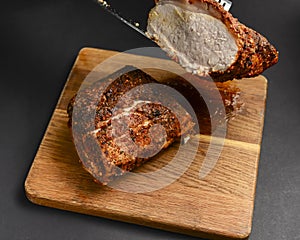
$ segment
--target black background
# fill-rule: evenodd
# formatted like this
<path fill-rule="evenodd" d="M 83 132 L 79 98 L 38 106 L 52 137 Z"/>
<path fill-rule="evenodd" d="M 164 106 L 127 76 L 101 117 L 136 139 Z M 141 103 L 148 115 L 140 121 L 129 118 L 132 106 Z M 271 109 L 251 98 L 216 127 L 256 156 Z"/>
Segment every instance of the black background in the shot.
<path fill-rule="evenodd" d="M 78 51 L 85 46 L 122 51 L 138 47 L 155 46 L 152 42 L 129 28 L 102 10 L 91 0 L 62 0 L 56 1 L 32 0 L 24 1 L 16 0 L 14 1 L 2 1 L 0 7 L 0 64 L 1 90 L 0 99 L 0 151 L 1 155 L 0 182 L 1 197 L 0 202 L 0 239 L 142 239 L 195 239 L 186 236 L 119 222 L 33 205 L 25 197 L 23 184 L 44 132 Z M 254 28 L 265 35 L 280 50 L 280 63 L 263 73 L 269 80 L 269 89 L 257 191 L 251 240 L 292 240 L 300 239 L 300 166 L 299 162 L 300 148 L 300 98 L 299 94 L 300 86 L 299 72 L 300 68 L 300 1 L 296 0 L 275 1 L 269 0 L 234 0 L 232 12 L 242 22 Z M 146 15 L 149 8 L 153 5 L 152 0 L 134 0 L 118 1 L 109 1 L 127 16 L 139 19 Z"/>

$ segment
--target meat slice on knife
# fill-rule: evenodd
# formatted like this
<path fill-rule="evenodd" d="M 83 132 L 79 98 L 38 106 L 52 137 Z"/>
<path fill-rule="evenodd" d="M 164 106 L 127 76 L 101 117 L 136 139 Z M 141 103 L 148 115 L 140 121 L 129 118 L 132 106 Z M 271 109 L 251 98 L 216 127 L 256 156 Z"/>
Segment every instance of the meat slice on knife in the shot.
<path fill-rule="evenodd" d="M 176 61 L 189 72 L 202 76 L 209 75 L 216 81 L 224 81 L 257 76 L 265 70 L 278 62 L 278 53 L 274 46 L 271 45 L 265 37 L 242 24 L 214 0 L 160 0 L 150 12 L 148 20 L 147 33 L 148 37 L 155 41 L 170 57 Z"/>

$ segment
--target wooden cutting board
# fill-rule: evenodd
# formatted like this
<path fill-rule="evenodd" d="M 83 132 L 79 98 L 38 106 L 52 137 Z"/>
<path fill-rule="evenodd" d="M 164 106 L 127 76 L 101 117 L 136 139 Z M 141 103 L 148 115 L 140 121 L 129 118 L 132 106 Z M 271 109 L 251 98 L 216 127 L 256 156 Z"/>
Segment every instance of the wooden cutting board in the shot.
<path fill-rule="evenodd" d="M 33 163 L 25 183 L 26 194 L 30 201 L 36 204 L 108 218 L 201 237 L 215 239 L 245 239 L 250 234 L 252 221 L 258 165 L 264 118 L 267 84 L 267 80 L 262 76 L 251 79 L 244 79 L 240 81 L 233 81 L 229 83 L 239 89 L 244 106 L 239 114 L 229 121 L 226 138 L 219 160 L 213 170 L 203 179 L 199 179 L 199 170 L 210 142 L 209 137 L 204 135 L 200 138 L 200 145 L 196 158 L 184 175 L 172 184 L 162 189 L 148 193 L 126 193 L 96 184 L 91 176 L 82 168 L 72 140 L 72 136 L 67 124 L 67 117 L 66 108 L 69 100 L 78 90 L 82 81 L 99 63 L 117 53 L 112 51 L 88 48 L 84 48 L 80 52 L 56 107 Z M 175 150 L 171 148 L 159 156 L 167 155 Z M 152 160 L 152 164 L 159 163 L 159 159 Z M 149 57 L 143 60 L 148 61 Z"/>

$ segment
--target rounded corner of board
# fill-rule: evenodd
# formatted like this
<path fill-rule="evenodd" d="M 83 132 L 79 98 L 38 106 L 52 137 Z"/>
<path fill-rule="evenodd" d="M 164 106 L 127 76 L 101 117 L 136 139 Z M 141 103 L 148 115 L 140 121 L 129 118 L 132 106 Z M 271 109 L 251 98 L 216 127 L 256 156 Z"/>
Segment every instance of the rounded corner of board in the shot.
<path fill-rule="evenodd" d="M 31 203 L 38 204 L 36 200 L 37 199 L 37 195 L 35 191 L 33 189 L 30 183 L 29 176 L 27 176 L 27 177 L 24 184 L 24 188 L 25 194 L 27 198 Z"/>
<path fill-rule="evenodd" d="M 83 47 L 79 50 L 78 55 L 85 55 L 93 49 L 94 48 L 88 47 Z"/>
<path fill-rule="evenodd" d="M 263 75 L 258 76 L 263 80 L 266 85 L 268 85 L 268 81 L 267 77 L 266 77 Z"/>

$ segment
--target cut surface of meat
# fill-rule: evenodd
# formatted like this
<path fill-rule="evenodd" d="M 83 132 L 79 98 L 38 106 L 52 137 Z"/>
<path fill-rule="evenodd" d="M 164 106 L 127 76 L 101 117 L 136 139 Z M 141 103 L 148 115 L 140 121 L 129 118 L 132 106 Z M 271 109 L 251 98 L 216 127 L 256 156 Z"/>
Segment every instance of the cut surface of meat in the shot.
<path fill-rule="evenodd" d="M 220 5 L 213 0 L 161 0 L 157 4 L 149 13 L 147 32 L 148 37 L 157 43 L 170 57 L 176 61 L 189 72 L 202 76 L 209 75 L 216 81 L 223 81 L 248 77 L 253 77 L 258 75 L 278 61 L 278 51 L 269 43 L 267 39 L 258 33 L 242 24 L 236 19 Z"/>
<path fill-rule="evenodd" d="M 215 71 L 227 69 L 235 60 L 238 47 L 232 35 L 227 30 L 225 25 L 220 21 L 204 12 L 195 12 L 188 10 L 186 10 L 179 6 L 169 3 L 161 5 L 159 4 L 150 14 L 151 21 L 149 22 L 148 31 L 152 38 L 156 39 L 171 56 L 177 59 L 180 64 L 189 72 L 201 75 L 211 71 Z"/>

